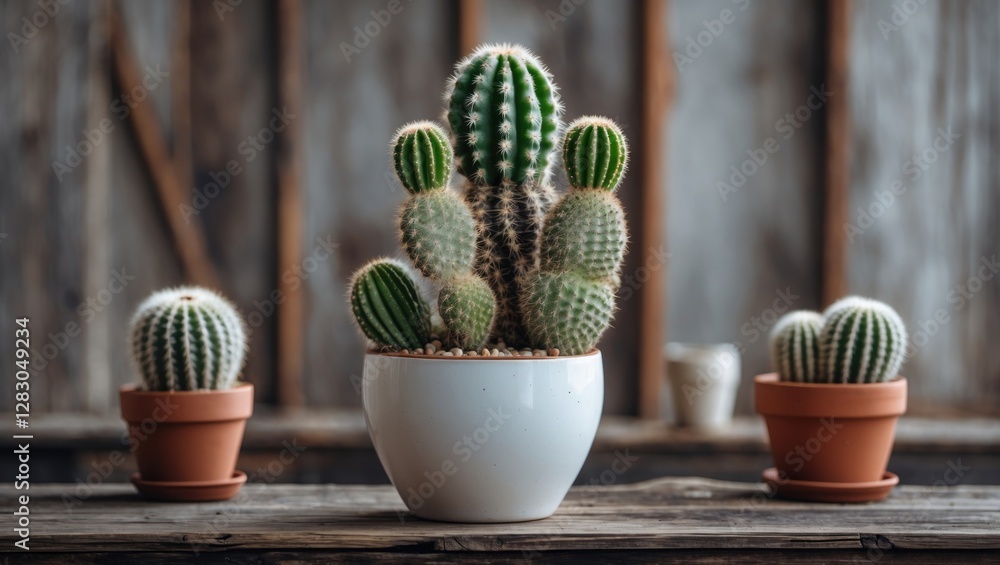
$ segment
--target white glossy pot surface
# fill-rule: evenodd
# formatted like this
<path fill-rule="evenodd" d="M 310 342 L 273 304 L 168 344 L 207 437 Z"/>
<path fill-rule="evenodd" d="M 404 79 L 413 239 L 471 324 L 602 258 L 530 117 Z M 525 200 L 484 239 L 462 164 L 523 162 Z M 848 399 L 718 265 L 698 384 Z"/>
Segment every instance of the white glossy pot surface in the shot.
<path fill-rule="evenodd" d="M 581 469 L 595 437 L 603 406 L 603 366 L 600 351 L 584 356 L 541 358 L 488 358 L 482 359 L 366 354 L 363 381 L 363 404 L 368 430 L 383 467 L 408 508 L 422 518 L 458 522 L 512 522 L 546 518 L 556 510 Z"/>

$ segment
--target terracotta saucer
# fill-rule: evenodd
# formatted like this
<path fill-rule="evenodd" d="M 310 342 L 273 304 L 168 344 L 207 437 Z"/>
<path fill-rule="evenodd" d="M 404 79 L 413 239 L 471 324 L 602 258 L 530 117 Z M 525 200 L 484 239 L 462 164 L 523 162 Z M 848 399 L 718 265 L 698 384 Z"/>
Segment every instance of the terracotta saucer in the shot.
<path fill-rule="evenodd" d="M 775 490 L 777 496 L 784 498 L 805 501 L 851 503 L 879 501 L 887 497 L 893 487 L 899 483 L 898 476 L 888 471 L 884 473 L 882 480 L 870 482 L 852 483 L 839 483 L 793 480 L 789 479 L 781 480 L 776 468 L 772 467 L 765 470 L 762 475 L 762 480 Z"/>
<path fill-rule="evenodd" d="M 167 501 L 183 501 L 187 502 L 200 501 L 217 501 L 228 500 L 237 494 L 241 487 L 247 480 L 247 476 L 244 472 L 237 470 L 230 479 L 219 481 L 189 482 L 170 482 L 148 481 L 143 480 L 138 473 L 133 474 L 130 479 L 140 493 L 150 498 Z"/>

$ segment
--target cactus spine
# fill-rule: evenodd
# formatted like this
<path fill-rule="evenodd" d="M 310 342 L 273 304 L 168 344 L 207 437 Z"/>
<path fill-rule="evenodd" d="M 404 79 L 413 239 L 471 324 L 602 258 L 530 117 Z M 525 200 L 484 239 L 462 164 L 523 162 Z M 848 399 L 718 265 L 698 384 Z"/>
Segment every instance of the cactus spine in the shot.
<path fill-rule="evenodd" d="M 349 292 L 351 308 L 356 322 L 363 334 L 378 345 L 384 347 L 415 348 L 422 347 L 426 342 L 430 333 L 430 308 L 421 296 L 405 265 L 397 261 L 389 259 L 376 259 L 357 271 L 352 279 Z"/>
<path fill-rule="evenodd" d="M 566 136 L 563 160 L 573 188 L 560 200 L 550 185 L 552 153 L 557 144 L 562 110 L 551 77 L 536 57 L 520 46 L 484 45 L 458 64 L 444 95 L 448 103 L 446 118 L 452 133 L 450 146 L 443 131 L 431 122 L 416 122 L 403 127 L 392 140 L 392 163 L 400 183 L 410 194 L 400 213 L 398 223 L 402 247 L 419 272 L 439 285 L 437 310 L 447 331 L 441 341 L 466 349 L 477 349 L 491 339 L 518 348 L 556 348 L 567 354 L 588 353 L 610 323 L 627 237 L 624 213 L 614 193 L 626 168 L 628 148 L 620 129 L 608 119 L 589 117 L 573 122 Z M 362 332 L 380 346 L 398 349 L 419 348 L 429 332 L 425 305 L 400 265 L 381 261 L 363 267 L 352 281 L 351 306 Z M 448 190 L 451 160 L 466 179 L 464 201 Z"/>
<path fill-rule="evenodd" d="M 542 220 L 548 203 L 554 199 L 548 184 L 551 166 L 551 154 L 558 140 L 561 106 L 550 74 L 533 54 L 520 46 L 502 45 L 484 45 L 459 63 L 446 91 L 448 122 L 452 130 L 459 172 L 470 181 L 465 195 L 481 228 L 475 269 L 494 289 L 498 299 L 497 335 L 511 345 L 527 345 L 526 331 L 522 324 L 521 291 L 526 279 L 537 267 Z"/>
<path fill-rule="evenodd" d="M 773 328 L 770 338 L 772 361 L 777 368 L 781 380 L 797 382 L 816 382 L 820 377 L 820 359 L 819 336 L 824 318 L 819 313 L 811 311 L 797 311 L 784 316 Z"/>
<path fill-rule="evenodd" d="M 247 336 L 242 320 L 234 306 L 219 294 L 201 287 L 182 287 L 157 291 L 139 305 L 130 323 L 129 337 L 130 353 L 133 367 L 142 376 L 144 389 L 154 391 L 189 391 L 203 389 L 225 389 L 231 387 L 239 375 L 245 359 Z"/>
<path fill-rule="evenodd" d="M 778 321 L 771 333 L 771 348 L 772 358 L 782 381 L 826 383 L 871 383 L 884 382 L 896 376 L 905 357 L 907 338 L 905 326 L 897 313 L 888 305 L 872 299 L 851 296 L 842 299 L 830 306 L 822 315 L 808 311 L 797 311 L 788 314 Z"/>
<path fill-rule="evenodd" d="M 883 382 L 897 375 L 905 354 L 907 339 L 907 333 L 901 317 L 889 306 L 879 301 L 853 296 L 842 299 L 830 306 L 824 313 L 824 322 L 820 337 L 822 363 L 821 374 L 824 381 L 832 383 L 868 383 Z"/>
<path fill-rule="evenodd" d="M 592 349 L 610 323 L 614 310 L 614 293 L 618 286 L 619 273 L 627 243 L 627 232 L 623 209 L 613 193 L 619 184 L 627 163 L 627 143 L 618 126 L 605 118 L 586 117 L 572 122 L 566 133 L 563 146 L 563 161 L 571 186 L 570 192 L 552 208 L 546 217 L 541 246 L 541 266 L 539 274 L 531 278 L 526 289 L 525 321 L 532 341 L 547 348 L 556 347 L 570 354 L 582 354 Z"/>

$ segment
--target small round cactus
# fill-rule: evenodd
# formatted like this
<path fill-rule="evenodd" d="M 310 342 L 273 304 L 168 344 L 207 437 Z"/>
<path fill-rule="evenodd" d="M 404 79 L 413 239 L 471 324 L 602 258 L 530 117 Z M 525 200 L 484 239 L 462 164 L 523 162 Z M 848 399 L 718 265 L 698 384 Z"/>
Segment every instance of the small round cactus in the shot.
<path fill-rule="evenodd" d="M 130 323 L 129 337 L 132 365 L 142 378 L 144 389 L 152 391 L 190 391 L 202 389 L 227 389 L 236 382 L 244 363 L 247 346 L 247 336 L 243 322 L 236 308 L 227 300 L 215 292 L 199 287 L 181 287 L 157 291 L 139 305 Z"/>
<path fill-rule="evenodd" d="M 378 259 L 367 264 L 356 272 L 351 282 L 349 293 L 351 306 L 355 320 L 363 334 L 379 346 L 417 349 L 427 342 L 430 332 L 430 308 L 421 296 L 415 283 L 402 263 L 389 259 Z"/>
<path fill-rule="evenodd" d="M 443 323 L 448 330 L 450 343 L 465 350 L 479 350 L 487 341 L 494 322 L 496 307 L 494 295 L 488 284 L 477 276 L 469 274 L 449 281 L 441 289 L 438 299 L 438 308 Z"/>
<path fill-rule="evenodd" d="M 541 248 L 541 269 L 547 271 L 571 271 L 583 274 L 595 279 L 612 278 L 618 273 L 623 260 L 627 242 L 627 232 L 624 212 L 619 202 L 610 192 L 589 190 L 585 191 L 572 191 L 556 204 L 546 217 Z"/>
<path fill-rule="evenodd" d="M 820 357 L 819 338 L 824 318 L 817 312 L 803 310 L 789 313 L 780 319 L 773 328 L 770 337 L 772 361 L 777 368 L 781 381 L 806 382 L 815 382 L 820 380 Z"/>
<path fill-rule="evenodd" d="M 831 305 L 823 314 L 824 321 L 820 337 L 821 374 L 823 381 L 833 383 L 875 383 L 889 380 L 897 375 L 904 358 L 908 340 L 905 325 L 895 310 L 886 304 L 872 299 L 851 296 L 842 299 Z"/>
<path fill-rule="evenodd" d="M 607 118 L 591 116 L 586 116 L 573 121 L 567 129 L 563 144 L 563 163 L 570 185 L 575 188 L 595 188 L 612 191 L 618 187 L 626 169 L 628 158 L 628 148 L 623 134 L 617 124 Z"/>
<path fill-rule="evenodd" d="M 392 143 L 392 157 L 395 173 L 401 185 L 413 194 L 443 189 L 448 185 L 453 158 L 452 148 L 444 131 L 435 123 L 427 121 L 409 123 L 398 131 Z"/>

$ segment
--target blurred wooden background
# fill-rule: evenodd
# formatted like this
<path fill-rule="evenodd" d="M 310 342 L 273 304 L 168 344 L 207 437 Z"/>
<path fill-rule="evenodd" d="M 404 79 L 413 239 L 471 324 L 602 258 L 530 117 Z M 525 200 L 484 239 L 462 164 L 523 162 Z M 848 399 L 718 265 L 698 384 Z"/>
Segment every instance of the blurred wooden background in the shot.
<path fill-rule="evenodd" d="M 9 42 L 0 61 L 0 324 L 9 324 L 9 343 L 0 347 L 0 365 L 12 366 L 14 317 L 31 317 L 34 411 L 115 413 L 118 386 L 132 380 L 123 346 L 130 312 L 149 291 L 191 280 L 215 281 L 246 313 L 254 334 L 247 373 L 264 405 L 357 407 L 362 345 L 350 323 L 344 297 L 349 272 L 374 255 L 398 253 L 393 218 L 404 192 L 392 181 L 386 144 L 397 127 L 410 120 L 440 117 L 444 82 L 455 61 L 479 41 L 519 42 L 537 51 L 555 75 L 571 118 L 592 112 L 621 122 L 636 155 L 621 193 L 633 233 L 620 312 L 601 346 L 606 355 L 606 414 L 652 414 L 657 406 L 661 340 L 736 342 L 744 349 L 739 411 L 751 412 L 749 378 L 768 369 L 766 335 L 778 307 L 818 308 L 840 291 L 870 295 L 892 303 L 905 318 L 917 344 L 903 371 L 911 380 L 911 412 L 1000 415 L 1000 287 L 994 273 L 1000 239 L 1000 5 L 991 1 L 816 2 L 724 0 L 562 0 L 266 2 L 262 0 L 69 2 L 49 16 L 35 0 L 0 0 L 0 17 Z M 0 374 L 0 407 L 13 409 L 13 370 Z M 70 153 L 88 139 L 93 148 L 77 162 Z M 135 81 L 122 74 L 122 39 Z"/>

